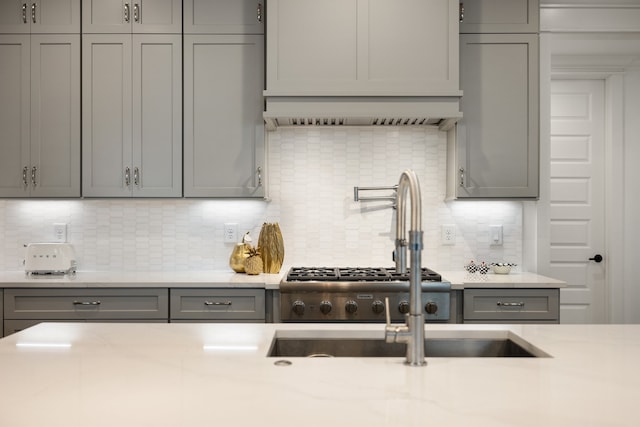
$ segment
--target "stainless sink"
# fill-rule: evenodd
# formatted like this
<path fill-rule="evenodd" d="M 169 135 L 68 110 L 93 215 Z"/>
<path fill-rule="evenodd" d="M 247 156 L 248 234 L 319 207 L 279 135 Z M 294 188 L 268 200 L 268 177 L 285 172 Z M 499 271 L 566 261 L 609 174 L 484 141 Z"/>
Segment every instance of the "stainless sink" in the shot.
<path fill-rule="evenodd" d="M 383 338 L 346 336 L 318 337 L 285 337 L 276 335 L 272 342 L 268 357 L 404 357 L 406 353 L 406 345 L 395 343 L 386 343 Z M 425 357 L 549 357 L 549 355 L 514 334 L 506 333 L 504 334 L 489 334 L 495 336 L 469 336 L 427 337 L 425 341 Z"/>

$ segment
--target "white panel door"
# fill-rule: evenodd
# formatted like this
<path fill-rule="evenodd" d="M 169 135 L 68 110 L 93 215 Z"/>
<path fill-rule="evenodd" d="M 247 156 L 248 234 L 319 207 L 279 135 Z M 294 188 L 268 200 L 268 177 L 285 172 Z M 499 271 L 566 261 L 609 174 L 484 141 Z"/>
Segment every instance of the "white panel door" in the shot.
<path fill-rule="evenodd" d="M 604 323 L 606 319 L 606 296 L 605 269 L 606 265 L 604 223 L 605 216 L 604 197 L 604 80 L 553 80 L 551 86 L 550 212 L 550 265 L 549 272 L 552 276 L 567 282 L 569 286 L 561 291 L 561 323 Z M 591 260 L 597 253 L 605 258 L 601 263 Z"/>

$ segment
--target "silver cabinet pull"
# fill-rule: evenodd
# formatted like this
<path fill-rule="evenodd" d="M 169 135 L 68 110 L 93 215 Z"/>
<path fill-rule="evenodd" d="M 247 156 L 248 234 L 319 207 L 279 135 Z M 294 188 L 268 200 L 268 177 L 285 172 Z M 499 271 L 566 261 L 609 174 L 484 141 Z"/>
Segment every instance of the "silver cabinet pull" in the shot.
<path fill-rule="evenodd" d="M 231 306 L 233 302 L 229 301 L 204 301 L 204 305 L 207 306 Z"/>
<path fill-rule="evenodd" d="M 101 301 L 97 300 L 98 301 L 80 301 L 74 300 L 72 304 L 74 305 L 87 306 L 97 306 L 101 304 Z"/>
<path fill-rule="evenodd" d="M 125 184 L 128 188 L 129 187 L 131 183 L 130 168 L 126 166 L 124 175 L 125 179 Z"/>
<path fill-rule="evenodd" d="M 523 302 L 504 302 L 498 301 L 497 304 L 497 306 L 502 307 L 524 307 L 525 303 Z"/>
<path fill-rule="evenodd" d="M 260 23 L 262 23 L 263 19 L 263 10 L 262 3 L 258 3 L 257 8 L 257 21 Z"/>
<path fill-rule="evenodd" d="M 460 168 L 459 170 L 460 174 L 460 180 L 459 185 L 460 187 L 464 187 L 464 181 L 465 177 L 464 168 Z"/>
<path fill-rule="evenodd" d="M 139 3 L 135 3 L 133 9 L 134 22 L 140 22 L 140 8 L 138 4 Z"/>
<path fill-rule="evenodd" d="M 31 15 L 32 21 L 35 25 L 36 21 L 36 11 L 37 5 L 36 3 L 32 3 L 31 10 Z"/>
<path fill-rule="evenodd" d="M 37 167 L 35 166 L 33 166 L 31 170 L 31 181 L 34 188 L 36 187 L 37 179 Z"/>
<path fill-rule="evenodd" d="M 22 19 L 24 24 L 26 24 L 28 23 L 27 18 L 27 5 L 28 4 L 24 3 L 22 5 Z"/>
<path fill-rule="evenodd" d="M 139 169 L 140 168 L 136 167 L 134 169 L 134 184 L 135 186 L 139 186 L 140 182 L 140 176 Z"/>
<path fill-rule="evenodd" d="M 459 8 L 459 22 L 462 23 L 463 23 L 464 19 L 464 3 L 460 3 Z"/>
<path fill-rule="evenodd" d="M 262 168 L 260 167 L 257 168 L 258 182 L 258 186 L 261 187 L 262 185 Z"/>
<path fill-rule="evenodd" d="M 126 23 L 129 23 L 130 21 L 130 8 L 128 3 L 125 3 L 124 6 L 124 19 Z"/>
<path fill-rule="evenodd" d="M 24 187 L 28 187 L 28 167 L 24 165 L 22 173 L 22 178 L 24 186 Z"/>

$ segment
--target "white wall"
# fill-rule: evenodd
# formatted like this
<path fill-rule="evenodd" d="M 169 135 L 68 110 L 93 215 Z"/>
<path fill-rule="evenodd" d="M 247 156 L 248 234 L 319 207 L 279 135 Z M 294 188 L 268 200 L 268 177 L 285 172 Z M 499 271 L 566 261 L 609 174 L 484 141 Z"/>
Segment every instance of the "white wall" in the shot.
<path fill-rule="evenodd" d="M 446 134 L 430 128 L 314 128 L 282 129 L 268 134 L 268 172 L 270 201 L 252 200 L 65 200 L 0 200 L 0 269 L 20 270 L 24 244 L 36 241 L 51 241 L 53 222 L 69 223 L 69 241 L 76 246 L 80 270 L 135 271 L 226 269 L 233 245 L 221 241 L 224 222 L 238 222 L 240 234 L 249 229 L 256 241 L 262 222 L 279 222 L 283 232 L 286 250 L 285 263 L 289 265 L 350 265 L 389 266 L 394 245 L 393 212 L 385 202 L 361 203 L 353 201 L 353 186 L 386 186 L 396 184 L 403 169 L 415 168 L 421 183 L 423 198 L 423 222 L 425 230 L 423 264 L 437 270 L 457 270 L 470 260 L 522 262 L 522 204 L 517 202 L 443 202 L 445 190 Z M 455 246 L 440 246 L 440 224 L 456 224 L 457 241 Z M 488 228 L 490 224 L 504 224 L 504 246 L 489 246 Z"/>
<path fill-rule="evenodd" d="M 640 323 L 640 283 L 638 271 L 638 257 L 640 253 L 640 192 L 638 188 L 640 181 L 640 63 L 638 66 L 628 69 L 625 78 L 625 173 L 624 193 L 625 203 L 623 207 L 625 220 L 624 259 L 624 284 L 623 295 L 625 306 L 625 322 L 630 323 Z"/>

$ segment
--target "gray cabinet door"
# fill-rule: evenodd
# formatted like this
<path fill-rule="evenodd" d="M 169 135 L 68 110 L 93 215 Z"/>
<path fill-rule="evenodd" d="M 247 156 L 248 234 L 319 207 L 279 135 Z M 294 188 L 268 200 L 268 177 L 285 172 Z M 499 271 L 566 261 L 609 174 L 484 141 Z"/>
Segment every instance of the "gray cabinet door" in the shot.
<path fill-rule="evenodd" d="M 154 33 L 177 34 L 181 33 L 182 23 L 182 1 L 175 0 L 82 0 L 83 33 Z"/>
<path fill-rule="evenodd" d="M 4 309 L 5 319 L 79 320 L 100 319 L 110 320 L 132 319 L 168 319 L 168 290 L 159 288 L 117 289 L 112 288 L 96 289 L 68 289 L 4 289 Z"/>
<path fill-rule="evenodd" d="M 82 100 L 82 184 L 84 196 L 123 197 L 130 196 L 133 179 L 132 160 L 132 65 L 131 35 L 123 34 L 111 35 L 84 35 L 82 42 L 83 55 L 82 60 Z"/>
<path fill-rule="evenodd" d="M 142 197 L 181 197 L 182 193 L 182 38 L 178 35 L 133 35 L 133 133 L 132 182 L 133 196 Z"/>
<path fill-rule="evenodd" d="M 80 197 L 80 48 L 79 35 L 59 35 L 0 35 L 0 113 L 0 197 Z"/>
<path fill-rule="evenodd" d="M 262 117 L 263 107 L 263 36 L 255 35 L 222 36 L 216 35 L 184 35 L 184 196 L 189 197 L 264 197 L 264 121 Z"/>
<path fill-rule="evenodd" d="M 182 189 L 181 174 L 181 119 L 182 115 L 181 100 L 181 36 L 167 35 L 92 34 L 83 36 L 83 161 L 83 195 L 89 197 L 180 197 Z"/>
<path fill-rule="evenodd" d="M 71 34 L 80 32 L 80 0 L 1 0 L 0 5 L 0 33 L 33 33 L 46 34 L 60 33 Z"/>
<path fill-rule="evenodd" d="M 264 34 L 264 8 L 265 0 L 184 0 L 183 9 L 183 26 L 185 34 Z"/>
<path fill-rule="evenodd" d="M 463 291 L 463 310 L 465 323 L 480 322 L 497 323 L 548 322 L 559 323 L 559 289 L 476 289 L 468 288 Z"/>
<path fill-rule="evenodd" d="M 454 0 L 407 0 L 391 1 L 369 0 L 327 0 L 320 2 L 312 0 L 270 0 L 268 4 L 267 47 L 267 95 L 272 96 L 303 95 L 337 96 L 348 95 L 428 95 L 459 96 L 458 53 L 458 3 Z"/>
<path fill-rule="evenodd" d="M 80 197 L 80 35 L 32 35 L 31 41 L 31 197 Z"/>
<path fill-rule="evenodd" d="M 220 321 L 251 320 L 265 322 L 265 289 L 170 289 L 170 320 L 216 320 Z"/>
<path fill-rule="evenodd" d="M 537 33 L 539 26 L 539 0 L 459 0 L 460 6 L 463 10 L 460 22 L 460 33 Z"/>
<path fill-rule="evenodd" d="M 538 69 L 538 38 L 536 34 L 461 35 L 461 84 L 464 94 L 460 104 L 464 116 L 457 124 L 456 160 L 458 165 L 450 170 L 457 198 L 536 198 L 538 194 L 538 149 L 539 98 Z"/>
<path fill-rule="evenodd" d="M 0 35 L 0 91 L 0 153 L 0 197 L 24 197 L 29 195 L 30 187 L 30 80 L 30 35 Z"/>

